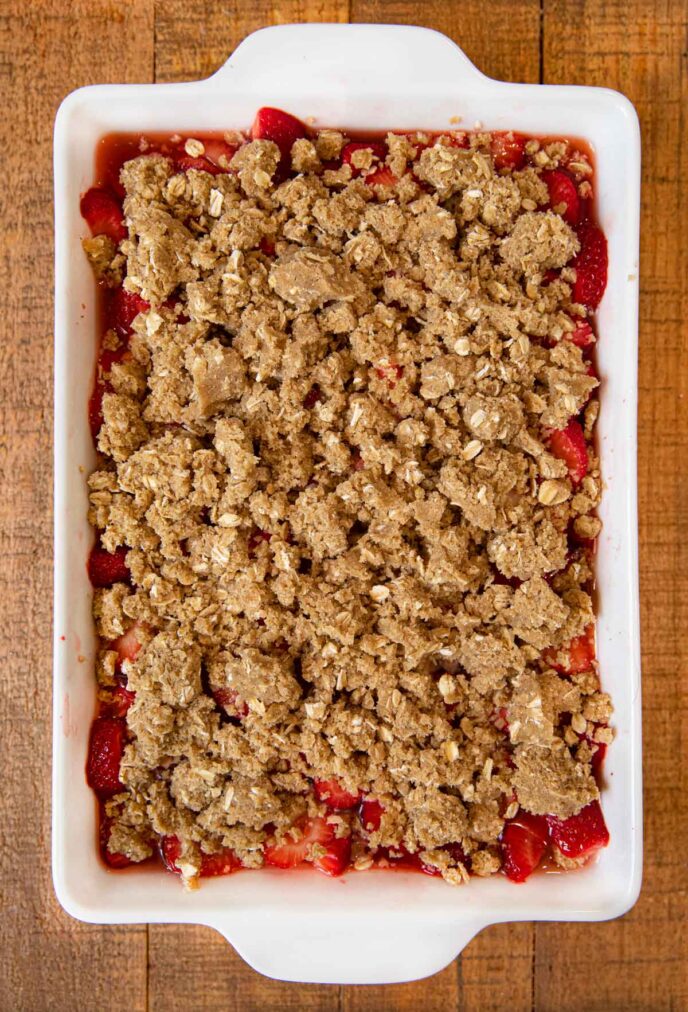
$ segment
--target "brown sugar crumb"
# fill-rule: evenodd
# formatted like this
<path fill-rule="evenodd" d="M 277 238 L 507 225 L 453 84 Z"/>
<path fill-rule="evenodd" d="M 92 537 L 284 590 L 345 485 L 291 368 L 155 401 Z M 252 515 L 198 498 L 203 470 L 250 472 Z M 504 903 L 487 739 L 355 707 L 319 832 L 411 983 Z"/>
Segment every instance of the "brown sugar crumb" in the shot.
<path fill-rule="evenodd" d="M 365 147 L 340 166 L 345 134 L 326 129 L 296 141 L 286 162 L 276 143 L 231 135 L 236 151 L 218 173 L 199 168 L 208 152 L 202 141 L 187 140 L 185 153 L 195 164 L 185 172 L 161 154 L 134 157 L 121 168 L 127 238 L 118 245 L 103 235 L 83 242 L 98 280 L 139 299 L 126 350 L 106 374 L 97 444 L 103 458 L 90 479 L 90 520 L 108 553 L 125 549 L 129 578 L 95 590 L 100 696 L 110 707 L 124 681 L 129 695 L 120 791 L 106 805 L 109 853 L 142 862 L 162 843 L 174 841 L 174 866 L 191 883 L 228 850 L 247 868 L 274 862 L 274 848 L 302 846 L 307 860 L 325 860 L 331 841 L 344 841 L 356 870 L 410 858 L 453 884 L 500 871 L 504 825 L 519 811 L 568 819 L 600 796 L 593 772 L 595 750 L 610 739 L 611 702 L 600 687 L 593 656 L 586 665 L 572 659 L 593 620 L 591 547 L 602 526 L 596 514 L 602 483 L 592 441 L 598 403 L 589 354 L 570 338 L 585 309 L 573 303 L 577 233 L 549 203 L 542 170 L 563 164 L 569 146 L 530 144 L 530 165 L 510 172 L 494 163 L 489 134 L 387 135 L 385 157 Z M 557 437 L 578 416 L 588 457 L 583 475 L 557 449 Z M 111 330 L 103 346 L 116 357 L 120 337 Z M 367 803 L 377 811 L 371 825 L 364 824 Z M 121 659 L 128 636 L 137 646 Z"/>

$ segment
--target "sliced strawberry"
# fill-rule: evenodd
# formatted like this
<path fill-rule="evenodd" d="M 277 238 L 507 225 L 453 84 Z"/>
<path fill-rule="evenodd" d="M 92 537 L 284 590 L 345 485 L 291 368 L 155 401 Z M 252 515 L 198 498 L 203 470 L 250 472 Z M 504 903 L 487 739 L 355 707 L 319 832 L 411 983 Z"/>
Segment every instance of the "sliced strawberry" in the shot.
<path fill-rule="evenodd" d="M 232 850 L 227 847 L 215 854 L 201 854 L 201 864 L 199 875 L 202 878 L 222 876 L 229 874 L 234 870 L 241 867 L 241 863 Z M 181 853 L 181 844 L 177 836 L 168 835 L 161 838 L 160 845 L 160 850 L 163 861 L 167 869 L 175 874 L 179 874 L 181 870 L 178 864 Z"/>
<path fill-rule="evenodd" d="M 227 688 L 221 688 L 213 691 L 212 694 L 214 701 L 229 715 L 235 717 L 242 718 L 248 715 L 249 709 L 245 701 L 239 699 L 239 694 L 235 689 Z"/>
<path fill-rule="evenodd" d="M 351 836 L 345 837 L 334 837 L 327 846 L 327 852 L 314 858 L 313 863 L 314 867 L 328 876 L 336 877 L 344 873 L 349 865 L 351 852 Z"/>
<path fill-rule="evenodd" d="M 225 848 L 219 852 L 214 854 L 202 854 L 201 861 L 200 877 L 204 878 L 222 876 L 229 874 L 236 869 L 242 867 L 241 863 L 233 851 L 228 848 Z"/>
<path fill-rule="evenodd" d="M 400 844 L 392 848 L 386 848 L 382 850 L 381 856 L 385 857 L 392 867 L 396 869 L 420 871 L 430 875 L 435 875 L 439 874 L 438 870 L 431 866 L 427 866 L 423 864 L 418 854 L 410 853 L 404 845 Z"/>
<path fill-rule="evenodd" d="M 505 169 L 516 170 L 521 168 L 525 160 L 525 152 L 526 138 L 518 133 L 508 132 L 493 134 L 490 146 L 492 156 L 496 170 Z"/>
<path fill-rule="evenodd" d="M 521 811 L 512 819 L 507 822 L 501 835 L 501 846 L 504 872 L 510 880 L 520 883 L 524 882 L 538 866 L 546 850 L 548 838 L 548 824 L 545 817 L 537 816 Z"/>
<path fill-rule="evenodd" d="M 458 843 L 444 844 L 440 849 L 448 853 L 456 863 L 461 863 L 466 869 L 470 868 L 469 860 L 466 856 L 462 846 Z M 421 869 L 424 873 L 433 876 L 441 876 L 440 869 L 432 865 L 423 863 L 422 859 L 419 858 Z"/>
<path fill-rule="evenodd" d="M 264 107 L 258 110 L 251 129 L 251 135 L 253 139 L 264 139 L 272 141 L 278 146 L 282 155 L 282 169 L 288 169 L 290 165 L 290 158 L 292 145 L 296 140 L 307 136 L 306 126 L 297 118 L 279 109 Z"/>
<path fill-rule="evenodd" d="M 569 858 L 589 857 L 598 849 L 607 846 L 610 838 L 599 802 L 594 800 L 574 815 L 564 820 L 551 816 L 546 817 L 552 842 L 563 855 Z"/>
<path fill-rule="evenodd" d="M 555 430 L 549 436 L 550 448 L 555 457 L 564 461 L 569 469 L 569 474 L 573 483 L 578 485 L 588 471 L 588 452 L 585 437 L 580 423 L 576 419 L 571 419 L 565 429 Z"/>
<path fill-rule="evenodd" d="M 373 154 L 377 157 L 378 161 L 384 163 L 387 152 L 386 147 L 383 143 L 371 141 L 372 142 L 351 142 L 344 147 L 342 151 L 342 162 L 350 166 L 354 177 L 359 176 L 362 170 L 356 167 L 352 162 L 352 157 L 355 152 L 363 150 L 371 150 Z"/>
<path fill-rule="evenodd" d="M 573 287 L 573 300 L 591 309 L 597 308 L 606 289 L 608 266 L 607 240 L 600 228 L 590 221 L 583 221 L 576 229 L 581 248 L 571 265 L 576 271 L 576 280 Z"/>
<path fill-rule="evenodd" d="M 88 403 L 88 414 L 90 431 L 95 442 L 103 422 L 102 407 L 103 398 L 105 391 L 105 385 L 101 380 L 97 380 Z"/>
<path fill-rule="evenodd" d="M 381 820 L 384 808 L 379 801 L 372 799 L 365 799 L 360 803 L 359 813 L 359 817 L 363 828 L 368 832 L 375 832 L 380 828 Z"/>
<path fill-rule="evenodd" d="M 127 689 L 125 685 L 117 685 L 112 692 L 112 698 L 110 702 L 104 705 L 101 711 L 101 716 L 116 717 L 125 717 L 129 709 L 135 698 L 135 693 Z"/>
<path fill-rule="evenodd" d="M 176 163 L 177 169 L 182 172 L 187 172 L 191 170 L 206 172 L 213 175 L 220 174 L 223 170 L 204 156 L 191 156 L 183 154 L 177 158 Z"/>
<path fill-rule="evenodd" d="M 303 401 L 303 407 L 308 410 L 313 408 L 318 402 L 322 400 L 322 394 L 320 388 L 317 384 L 314 384 L 306 395 Z"/>
<path fill-rule="evenodd" d="M 174 873 L 181 873 L 177 863 L 181 853 L 181 844 L 178 838 L 173 835 L 166 835 L 161 838 L 160 843 L 160 851 L 162 859 L 167 869 Z"/>
<path fill-rule="evenodd" d="M 360 792 L 356 794 L 352 794 L 341 787 L 335 778 L 328 780 L 314 780 L 314 792 L 318 801 L 325 803 L 328 808 L 334 811 L 340 811 L 350 809 L 356 806 L 362 798 Z"/>
<path fill-rule="evenodd" d="M 107 235 L 113 242 L 118 243 L 127 237 L 127 231 L 124 224 L 121 205 L 115 196 L 110 192 L 102 188 L 94 187 L 86 192 L 81 199 L 80 210 L 82 217 L 86 220 L 93 235 Z"/>
<path fill-rule="evenodd" d="M 595 749 L 591 759 L 591 766 L 593 775 L 598 782 L 601 776 L 602 768 L 606 756 L 607 744 L 592 741 L 588 739 L 589 744 Z"/>
<path fill-rule="evenodd" d="M 264 236 L 260 241 L 259 246 L 261 252 L 268 256 L 275 256 L 275 243 L 271 240 Z"/>
<path fill-rule="evenodd" d="M 580 319 L 574 320 L 575 326 L 574 331 L 565 334 L 565 338 L 573 343 L 581 349 L 586 349 L 595 345 L 595 337 L 593 329 L 588 321 Z"/>
<path fill-rule="evenodd" d="M 122 547 L 116 549 L 114 553 L 109 553 L 99 545 L 95 545 L 91 551 L 88 562 L 88 570 L 89 578 L 93 587 L 110 587 L 117 582 L 127 582 L 130 578 L 130 573 L 126 563 L 127 549 Z"/>
<path fill-rule="evenodd" d="M 542 172 L 542 177 L 548 188 L 551 207 L 558 209 L 560 205 L 564 205 L 561 215 L 570 225 L 576 225 L 580 218 L 581 206 L 575 182 L 567 171 L 560 169 Z"/>
<path fill-rule="evenodd" d="M 112 820 L 106 817 L 101 805 L 99 828 L 99 836 L 100 850 L 103 861 L 110 867 L 114 869 L 120 869 L 130 866 L 133 862 L 128 859 L 124 854 L 111 852 L 108 848 L 108 843 L 110 838 L 112 826 Z"/>
<path fill-rule="evenodd" d="M 572 639 L 566 648 L 559 649 L 551 648 L 543 654 L 544 660 L 561 673 L 569 675 L 577 674 L 591 670 L 596 656 L 595 649 L 594 626 L 591 624 L 586 627 L 585 633 Z M 562 654 L 566 655 L 566 661 L 563 665 L 557 658 Z"/>
<path fill-rule="evenodd" d="M 136 317 L 150 308 L 150 304 L 139 295 L 128 291 L 120 286 L 115 292 L 110 302 L 108 315 L 110 324 L 121 337 L 127 337 L 131 335 L 133 322 Z"/>
<path fill-rule="evenodd" d="M 365 178 L 366 184 L 370 186 L 381 186 L 394 187 L 398 182 L 398 178 L 385 164 L 374 171 L 367 174 Z"/>
<path fill-rule="evenodd" d="M 121 671 L 124 662 L 134 662 L 141 648 L 141 644 L 138 635 L 140 624 L 135 622 L 126 632 L 116 639 L 108 643 L 108 649 L 115 651 L 118 655 L 117 660 L 117 668 Z"/>
<path fill-rule="evenodd" d="M 231 161 L 238 148 L 229 144 L 224 140 L 217 138 L 210 138 L 203 141 L 205 149 L 205 157 L 208 159 L 223 172 L 229 171 Z"/>
<path fill-rule="evenodd" d="M 90 787 L 103 798 L 112 795 L 123 789 L 119 774 L 126 736 L 126 724 L 123 719 L 112 717 L 100 717 L 94 720 L 91 731 L 86 771 L 87 781 Z"/>
<path fill-rule="evenodd" d="M 281 868 L 293 868 L 309 860 L 320 870 L 329 875 L 335 876 L 341 874 L 348 865 L 351 843 L 350 838 L 336 838 L 335 828 L 320 817 L 302 820 L 299 826 L 302 835 L 295 841 L 286 840 L 280 844 L 272 844 L 265 847 L 265 860 L 268 865 Z M 316 844 L 318 852 L 323 847 L 326 853 L 313 856 L 313 849 Z"/>

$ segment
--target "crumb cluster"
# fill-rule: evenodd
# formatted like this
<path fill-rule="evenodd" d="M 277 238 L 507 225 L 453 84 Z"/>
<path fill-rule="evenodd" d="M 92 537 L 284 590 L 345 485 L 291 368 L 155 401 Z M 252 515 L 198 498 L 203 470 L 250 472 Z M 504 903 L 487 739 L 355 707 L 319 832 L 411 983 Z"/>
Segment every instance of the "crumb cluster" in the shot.
<path fill-rule="evenodd" d="M 103 700 L 115 685 L 115 640 L 133 627 L 142 649 L 124 668 L 134 700 L 126 715 L 129 737 L 120 774 L 125 790 L 107 802 L 111 850 L 137 862 L 149 856 L 159 835 L 179 838 L 184 875 L 193 880 L 203 854 L 231 848 L 246 867 L 262 866 L 266 839 L 284 839 L 304 814 L 336 820 L 338 835 L 353 834 L 352 863 L 364 868 L 379 848 L 403 847 L 457 883 L 466 867 L 445 845 L 459 843 L 474 875 L 498 872 L 503 821 L 519 810 L 568 818 L 598 796 L 589 743 L 607 740 L 610 705 L 594 670 L 563 676 L 552 659 L 594 622 L 589 556 L 572 548 L 571 535 L 595 538 L 601 483 L 591 436 L 597 413 L 597 380 L 571 334 L 585 310 L 571 301 L 576 234 L 549 202 L 540 169 L 558 165 L 564 145 L 539 149 L 535 163 L 515 172 L 496 170 L 486 135 L 472 135 L 464 148 L 454 138 L 388 135 L 386 162 L 395 184 L 369 185 L 365 176 L 379 167 L 372 151 L 358 151 L 350 164 L 336 165 L 346 138 L 331 129 L 293 144 L 291 176 L 282 179 L 278 146 L 263 139 L 242 144 L 226 173 L 178 172 L 163 155 L 143 155 L 123 165 L 127 238 L 118 246 L 103 236 L 84 242 L 99 279 L 138 295 L 150 305 L 136 317 L 127 354 L 110 369 L 98 442 L 102 463 L 90 477 L 90 518 L 108 552 L 125 545 L 131 581 L 95 591 L 94 614 L 101 645 L 96 666 Z M 311 790 L 314 777 L 378 800 L 384 809 L 378 830 L 361 834 L 356 812 L 330 813 Z M 548 434 L 580 414 L 588 441 L 589 471 L 578 485 L 549 446 Z"/>

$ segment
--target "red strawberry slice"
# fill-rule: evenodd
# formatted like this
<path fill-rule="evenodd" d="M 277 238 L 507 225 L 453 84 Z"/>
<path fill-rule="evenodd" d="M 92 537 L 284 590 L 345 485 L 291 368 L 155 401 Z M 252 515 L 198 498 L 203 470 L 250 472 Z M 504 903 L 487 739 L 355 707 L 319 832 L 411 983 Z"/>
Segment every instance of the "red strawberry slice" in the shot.
<path fill-rule="evenodd" d="M 182 172 L 186 172 L 193 170 L 205 172 L 214 175 L 220 174 L 223 170 L 204 156 L 191 156 L 184 154 L 179 156 L 176 162 L 177 169 Z"/>
<path fill-rule="evenodd" d="M 86 220 L 93 235 L 106 234 L 113 242 L 118 243 L 127 237 L 127 230 L 124 225 L 121 205 L 115 196 L 107 190 L 97 187 L 93 187 L 86 192 L 81 199 L 80 210 L 82 217 Z"/>
<path fill-rule="evenodd" d="M 551 816 L 546 817 L 552 842 L 563 855 L 569 858 L 589 857 L 598 849 L 608 845 L 610 837 L 599 802 L 593 801 L 574 815 L 564 820 Z"/>
<path fill-rule="evenodd" d="M 86 771 L 87 782 L 92 789 L 102 797 L 108 797 L 123 789 L 119 775 L 120 766 L 126 740 L 126 724 L 123 719 L 114 717 L 99 717 L 92 723 Z"/>
<path fill-rule="evenodd" d="M 178 838 L 173 835 L 162 836 L 160 843 L 160 850 L 162 859 L 167 869 L 174 873 L 181 873 L 177 863 L 181 853 L 181 844 Z"/>
<path fill-rule="evenodd" d="M 135 693 L 127 689 L 125 685 L 117 685 L 112 693 L 112 698 L 110 702 L 104 705 L 101 711 L 101 716 L 116 717 L 125 717 L 129 709 L 135 698 Z"/>
<path fill-rule="evenodd" d="M 260 241 L 259 246 L 261 252 L 268 256 L 274 256 L 275 252 L 275 243 L 271 240 L 264 236 Z"/>
<path fill-rule="evenodd" d="M 384 808 L 379 801 L 372 799 L 364 799 L 361 803 L 359 810 L 359 815 L 360 821 L 364 829 L 368 832 L 375 832 L 380 828 L 381 820 Z"/>
<path fill-rule="evenodd" d="M 117 668 L 120 672 L 124 662 L 134 662 L 141 648 L 141 644 L 138 635 L 141 625 L 135 622 L 126 632 L 116 639 L 108 643 L 108 649 L 115 651 L 118 655 L 117 660 Z"/>
<path fill-rule="evenodd" d="M 366 184 L 370 186 L 381 186 L 394 187 L 398 182 L 398 177 L 385 165 L 383 165 L 374 171 L 367 174 L 365 179 Z"/>
<path fill-rule="evenodd" d="M 519 812 L 515 817 L 507 822 L 501 835 L 501 846 L 504 872 L 510 880 L 519 883 L 525 882 L 539 864 L 546 850 L 548 839 L 548 824 L 546 818 L 525 812 Z"/>
<path fill-rule="evenodd" d="M 598 782 L 599 782 L 601 776 L 603 764 L 606 756 L 607 748 L 607 744 L 592 741 L 588 738 L 587 740 L 592 747 L 596 749 L 593 753 L 591 760 L 591 766 L 593 775 Z"/>
<path fill-rule="evenodd" d="M 563 218 L 571 225 L 576 225 L 580 218 L 581 206 L 575 182 L 568 172 L 560 169 L 542 172 L 542 178 L 548 187 L 550 200 L 550 204 L 554 209 L 564 204 L 564 209 L 560 212 Z"/>
<path fill-rule="evenodd" d="M 127 582 L 130 578 L 130 573 L 126 563 L 127 549 L 122 547 L 116 549 L 114 553 L 110 553 L 97 544 L 92 550 L 88 562 L 88 574 L 93 587 L 110 587 L 117 582 Z"/>
<path fill-rule="evenodd" d="M 229 874 L 234 870 L 241 867 L 241 863 L 232 850 L 225 848 L 216 854 L 208 854 L 202 853 L 199 875 L 203 878 L 222 876 Z M 161 837 L 160 846 L 161 855 L 166 868 L 171 872 L 179 874 L 180 869 L 177 863 L 181 854 L 181 844 L 177 836 L 171 835 Z"/>
<path fill-rule="evenodd" d="M 114 869 L 119 869 L 130 866 L 133 863 L 124 855 L 120 853 L 113 853 L 108 848 L 108 843 L 110 838 L 112 826 L 112 820 L 106 817 L 101 805 L 99 828 L 99 839 L 101 856 L 106 865 Z"/>
<path fill-rule="evenodd" d="M 103 397 L 105 392 L 105 385 L 101 381 L 97 381 L 88 403 L 88 413 L 89 425 L 93 440 L 96 441 L 98 434 L 103 423 L 102 406 Z"/>
<path fill-rule="evenodd" d="M 594 310 L 599 304 L 606 288 L 608 267 L 608 259 L 607 240 L 600 228 L 590 221 L 583 221 L 576 229 L 581 248 L 571 265 L 576 271 L 576 280 L 573 287 L 573 297 L 574 301 Z"/>
<path fill-rule="evenodd" d="M 314 867 L 323 873 L 331 877 L 337 877 L 345 872 L 349 865 L 351 852 L 351 837 L 335 837 L 327 846 L 327 852 L 315 858 L 313 862 Z"/>
<path fill-rule="evenodd" d="M 109 323 L 121 337 L 127 337 L 131 335 L 133 322 L 140 312 L 144 312 L 150 308 L 150 304 L 139 295 L 128 291 L 120 287 L 115 292 L 110 302 L 108 315 Z"/>
<path fill-rule="evenodd" d="M 585 633 L 572 639 L 568 646 L 561 650 L 552 648 L 546 651 L 543 656 L 547 663 L 561 673 L 569 675 L 578 674 L 592 669 L 596 654 L 595 651 L 594 626 L 591 624 L 586 627 Z M 567 655 L 566 663 L 562 664 L 556 659 L 562 653 Z"/>
<path fill-rule="evenodd" d="M 129 355 L 126 343 L 115 349 L 105 348 L 101 350 L 97 364 L 95 385 L 89 401 L 88 409 L 89 423 L 94 442 L 103 423 L 102 408 L 102 402 L 104 393 L 111 388 L 103 377 L 109 373 L 115 363 L 122 361 Z"/>
<path fill-rule="evenodd" d="M 248 715 L 249 711 L 248 705 L 244 701 L 239 699 L 239 694 L 235 689 L 227 688 L 221 688 L 213 691 L 212 695 L 216 703 L 229 715 L 240 719 Z"/>
<path fill-rule="evenodd" d="M 306 126 L 297 118 L 279 109 L 268 107 L 262 107 L 257 113 L 251 129 L 251 135 L 253 139 L 264 139 L 272 141 L 278 146 L 282 155 L 281 168 L 288 169 L 290 165 L 291 147 L 296 140 L 307 136 Z"/>
<path fill-rule="evenodd" d="M 451 843 L 442 846 L 440 849 L 448 853 L 455 862 L 463 864 L 466 869 L 470 868 L 469 861 L 462 847 L 459 843 Z M 433 865 L 425 864 L 419 857 L 420 865 L 420 870 L 424 873 L 433 876 L 441 876 L 441 870 Z"/>
<path fill-rule="evenodd" d="M 516 170 L 521 168 L 525 160 L 525 152 L 526 138 L 518 133 L 508 132 L 493 134 L 490 146 L 492 156 L 496 170 L 505 169 Z"/>
<path fill-rule="evenodd" d="M 342 873 L 348 865 L 351 843 L 350 838 L 336 838 L 334 826 L 330 825 L 323 818 L 305 819 L 298 825 L 302 835 L 299 840 L 265 846 L 265 862 L 272 866 L 282 868 L 293 868 L 306 861 L 312 861 L 315 867 L 329 875 L 336 876 Z M 325 853 L 314 857 L 313 852 L 314 845 L 325 849 Z"/>
<path fill-rule="evenodd" d="M 413 871 L 421 871 L 430 875 L 435 875 L 440 874 L 439 871 L 431 866 L 427 866 L 423 864 L 418 854 L 410 853 L 404 845 L 400 844 L 392 848 L 385 848 L 381 851 L 381 855 L 388 860 L 392 868 Z"/>
<path fill-rule="evenodd" d="M 230 164 L 233 157 L 237 150 L 236 146 L 231 145 L 225 141 L 219 138 L 210 138 L 203 141 L 205 148 L 205 157 L 208 159 L 223 172 L 229 171 Z"/>
<path fill-rule="evenodd" d="M 565 429 L 551 431 L 549 438 L 550 448 L 555 457 L 564 461 L 568 467 L 571 480 L 575 485 L 581 482 L 588 470 L 588 452 L 584 434 L 580 424 L 576 419 L 571 419 Z"/>
<path fill-rule="evenodd" d="M 586 349 L 595 345 L 595 337 L 593 329 L 588 321 L 580 319 L 574 320 L 575 326 L 574 331 L 565 333 L 565 338 L 573 343 L 581 349 Z"/>
<path fill-rule="evenodd" d="M 384 163 L 387 152 L 386 147 L 383 143 L 371 141 L 372 142 L 351 142 L 344 147 L 342 151 L 342 162 L 350 166 L 354 177 L 359 176 L 362 170 L 354 165 L 352 161 L 352 157 L 355 152 L 368 149 L 375 155 L 380 162 Z"/>
<path fill-rule="evenodd" d="M 352 794 L 340 786 L 336 779 L 328 780 L 314 780 L 314 792 L 318 801 L 326 804 L 328 808 L 334 811 L 340 811 L 350 809 L 356 806 L 362 798 L 360 792 L 356 794 Z"/>

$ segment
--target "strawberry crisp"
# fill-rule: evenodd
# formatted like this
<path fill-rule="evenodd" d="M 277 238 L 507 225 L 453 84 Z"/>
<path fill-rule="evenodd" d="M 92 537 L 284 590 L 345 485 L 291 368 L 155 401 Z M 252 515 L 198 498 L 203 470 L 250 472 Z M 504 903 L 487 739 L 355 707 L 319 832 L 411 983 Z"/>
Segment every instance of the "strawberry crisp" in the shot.
<path fill-rule="evenodd" d="M 100 285 L 104 326 L 89 417 L 100 460 L 90 479 L 90 521 L 98 534 L 89 562 L 96 630 L 99 709 L 91 733 L 86 775 L 99 800 L 101 853 L 111 868 L 160 859 L 188 885 L 241 868 L 313 866 L 329 875 L 370 868 L 415 868 L 455 883 L 500 872 L 520 883 L 541 863 L 576 868 L 608 841 L 597 785 L 610 733 L 610 698 L 601 690 L 595 655 L 592 589 L 601 482 L 593 435 L 598 408 L 593 315 L 607 283 L 607 243 L 592 215 L 594 168 L 578 143 L 486 132 L 392 133 L 370 139 L 327 128 L 316 132 L 280 110 L 260 109 L 249 136 L 119 137 L 104 140 L 98 184 L 81 198 L 92 236 L 82 242 Z"/>

